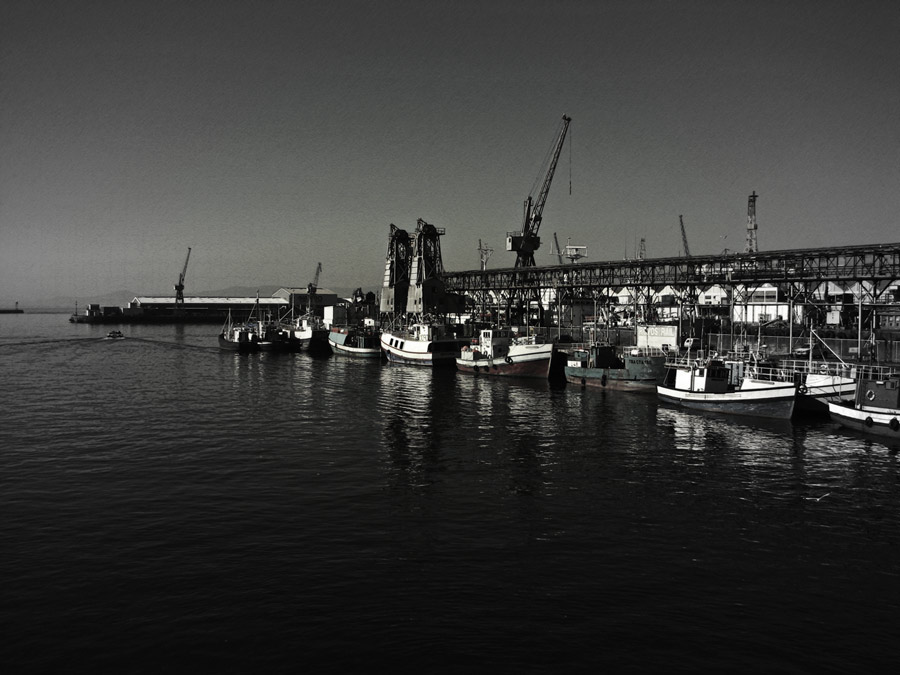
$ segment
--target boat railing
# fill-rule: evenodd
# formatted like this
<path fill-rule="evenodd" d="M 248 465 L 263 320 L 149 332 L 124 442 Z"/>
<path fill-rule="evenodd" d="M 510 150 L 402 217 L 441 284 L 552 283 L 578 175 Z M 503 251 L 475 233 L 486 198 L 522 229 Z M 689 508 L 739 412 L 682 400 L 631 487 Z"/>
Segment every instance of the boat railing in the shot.
<path fill-rule="evenodd" d="M 794 373 L 813 374 L 854 378 L 860 373 L 864 373 L 878 379 L 885 379 L 899 374 L 900 370 L 897 366 L 883 366 L 872 364 L 858 364 L 835 361 L 814 361 L 799 359 L 785 359 L 778 362 L 778 368 Z"/>
<path fill-rule="evenodd" d="M 651 356 L 653 357 L 664 356 L 668 358 L 672 352 L 658 347 L 647 346 L 641 347 L 633 346 L 631 347 L 626 347 L 622 349 L 623 353 L 632 356 Z"/>
<path fill-rule="evenodd" d="M 686 352 L 682 353 L 670 351 L 666 355 L 665 367 L 670 368 L 689 368 L 705 364 L 708 360 L 708 356 L 703 354 Z"/>
<path fill-rule="evenodd" d="M 634 356 L 664 356 L 677 355 L 677 352 L 656 347 L 619 345 L 610 345 L 604 342 L 573 342 L 560 344 L 560 350 L 569 353 L 576 351 L 588 351 L 595 346 L 613 346 L 618 354 Z M 546 343 L 546 340 L 538 338 L 538 344 Z"/>

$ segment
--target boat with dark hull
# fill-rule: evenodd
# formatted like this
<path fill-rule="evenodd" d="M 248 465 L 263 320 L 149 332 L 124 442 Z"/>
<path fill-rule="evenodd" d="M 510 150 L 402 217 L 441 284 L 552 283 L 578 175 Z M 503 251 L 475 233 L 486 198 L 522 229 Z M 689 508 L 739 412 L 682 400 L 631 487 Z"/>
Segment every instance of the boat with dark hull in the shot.
<path fill-rule="evenodd" d="M 610 344 L 595 344 L 586 349 L 574 350 L 567 360 L 564 372 L 567 382 L 585 387 L 594 387 L 617 390 L 655 392 L 657 385 L 665 381 L 667 353 L 657 349 L 633 347 L 620 351 Z"/>
<path fill-rule="evenodd" d="M 900 440 L 900 373 L 886 368 L 874 366 L 859 366 L 860 372 L 854 397 L 850 402 L 828 402 L 828 411 L 831 419 L 844 427 L 870 435 Z"/>
<path fill-rule="evenodd" d="M 241 353 L 253 353 L 261 351 L 260 342 L 260 336 L 258 330 L 258 326 L 251 323 L 239 325 L 229 322 L 218 335 L 218 341 L 219 347 L 225 350 Z"/>
<path fill-rule="evenodd" d="M 232 320 L 230 314 L 218 337 L 218 343 L 220 348 L 241 353 L 268 352 L 285 352 L 292 351 L 292 344 L 289 336 L 275 320 L 262 322 L 254 319 L 255 308 L 244 324 L 235 324 Z"/>
<path fill-rule="evenodd" d="M 290 345 L 290 351 L 305 351 L 315 354 L 330 354 L 329 331 L 322 318 L 316 315 L 305 314 L 288 324 L 282 324 L 280 329 Z"/>
<path fill-rule="evenodd" d="M 853 401 L 856 390 L 858 365 L 836 361 L 811 361 L 784 359 L 771 368 L 777 372 L 775 378 L 783 380 L 793 380 L 799 386 L 794 412 L 813 415 L 827 415 L 829 404 Z"/>
<path fill-rule="evenodd" d="M 378 332 L 373 328 L 339 328 L 333 327 L 328 334 L 328 340 L 333 354 L 365 359 L 382 359 L 382 350 L 380 344 Z"/>
<path fill-rule="evenodd" d="M 796 398 L 797 386 L 792 382 L 760 379 L 747 374 L 733 376 L 733 369 L 726 366 L 725 362 L 717 358 L 698 359 L 675 359 L 667 363 L 668 371 L 665 384 L 657 385 L 657 392 L 660 399 L 665 402 L 700 411 L 783 419 L 791 419 Z"/>
<path fill-rule="evenodd" d="M 550 375 L 551 364 L 555 351 L 555 345 L 544 341 L 535 336 L 520 336 L 508 328 L 481 329 L 478 339 L 462 347 L 460 354 L 456 359 L 457 370 L 478 375 L 530 377 L 547 379 Z"/>

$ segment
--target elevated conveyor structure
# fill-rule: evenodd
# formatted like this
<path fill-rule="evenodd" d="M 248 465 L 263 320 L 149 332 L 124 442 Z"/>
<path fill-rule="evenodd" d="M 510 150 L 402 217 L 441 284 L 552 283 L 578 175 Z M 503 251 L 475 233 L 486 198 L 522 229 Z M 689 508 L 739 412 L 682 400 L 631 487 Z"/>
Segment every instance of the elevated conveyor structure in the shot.
<path fill-rule="evenodd" d="M 867 302 L 877 302 L 887 288 L 900 281 L 900 243 L 893 243 L 742 253 L 730 252 L 716 255 L 611 261 L 537 267 L 445 272 L 443 276 L 447 290 L 467 294 L 477 303 L 482 302 L 484 294 L 490 293 L 495 301 L 563 290 L 572 297 L 591 298 L 603 297 L 622 287 L 633 287 L 647 293 L 669 287 L 677 292 L 680 305 L 693 305 L 699 293 L 715 285 L 731 290 L 736 304 L 742 302 L 742 296 L 765 284 L 772 284 L 793 301 L 801 304 L 831 282 L 844 285 L 859 284 Z"/>

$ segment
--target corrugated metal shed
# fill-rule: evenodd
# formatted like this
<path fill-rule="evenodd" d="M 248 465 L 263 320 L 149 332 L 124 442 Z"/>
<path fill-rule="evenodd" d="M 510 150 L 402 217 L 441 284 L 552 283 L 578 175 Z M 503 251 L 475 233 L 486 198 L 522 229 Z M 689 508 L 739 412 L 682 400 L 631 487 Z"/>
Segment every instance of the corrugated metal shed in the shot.
<path fill-rule="evenodd" d="M 218 306 L 249 306 L 256 305 L 257 297 L 194 297 L 184 296 L 184 303 L 185 307 L 196 307 L 201 306 L 205 307 Z M 145 297 L 135 297 L 131 302 L 132 307 L 146 307 L 175 305 L 175 297 Z M 289 302 L 288 298 L 278 297 L 259 297 L 260 306 L 287 306 Z"/>

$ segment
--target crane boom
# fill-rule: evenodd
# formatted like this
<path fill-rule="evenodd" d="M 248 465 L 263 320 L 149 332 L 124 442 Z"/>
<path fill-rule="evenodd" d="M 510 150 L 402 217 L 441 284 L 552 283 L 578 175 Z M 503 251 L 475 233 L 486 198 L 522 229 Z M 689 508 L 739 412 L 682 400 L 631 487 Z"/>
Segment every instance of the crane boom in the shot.
<path fill-rule="evenodd" d="M 682 215 L 679 215 L 681 234 L 683 246 L 683 252 L 686 257 L 690 257 L 691 255 L 689 248 L 685 229 Z"/>
<path fill-rule="evenodd" d="M 183 304 L 184 300 L 183 289 L 184 291 L 184 282 L 191 252 L 191 248 L 188 246 L 187 254 L 181 274 L 179 276 L 178 282 L 174 287 L 176 294 L 175 300 L 176 304 Z"/>
<path fill-rule="evenodd" d="M 535 201 L 530 194 L 526 199 L 524 207 L 524 220 L 521 232 L 509 232 L 507 236 L 507 251 L 516 251 L 517 257 L 515 267 L 535 266 L 534 251 L 540 247 L 540 239 L 538 235 L 543 211 L 571 118 L 564 115 L 550 163 L 540 191 Z"/>
<path fill-rule="evenodd" d="M 321 262 L 319 262 L 316 269 L 313 282 L 308 284 L 307 291 L 309 295 L 316 293 L 318 285 L 320 274 L 322 270 L 322 266 Z"/>
<path fill-rule="evenodd" d="M 553 238 L 555 243 L 556 251 L 558 258 L 558 262 L 560 265 L 564 264 L 563 256 L 558 240 L 556 231 L 554 233 Z"/>

